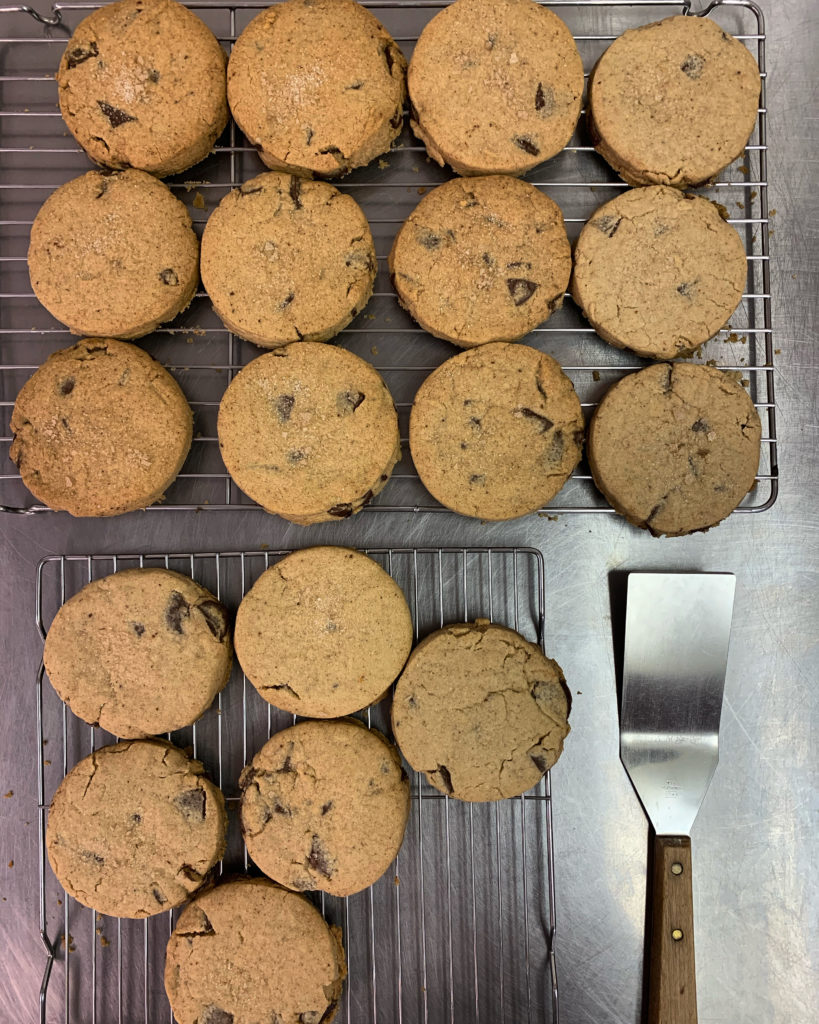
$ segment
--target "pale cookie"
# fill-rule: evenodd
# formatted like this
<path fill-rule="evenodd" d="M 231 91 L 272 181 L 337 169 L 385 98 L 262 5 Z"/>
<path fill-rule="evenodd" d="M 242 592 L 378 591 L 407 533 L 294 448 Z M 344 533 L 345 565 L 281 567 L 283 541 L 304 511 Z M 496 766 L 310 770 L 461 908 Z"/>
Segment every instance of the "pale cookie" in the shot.
<path fill-rule="evenodd" d="M 377 267 L 374 245 L 365 215 L 354 199 L 324 182 L 315 182 L 271 171 L 254 178 L 227 194 L 210 216 L 202 238 L 201 269 L 203 283 L 218 315 L 232 332 L 270 349 L 295 341 L 327 341 L 336 335 L 363 309 L 371 295 Z"/>
<path fill-rule="evenodd" d="M 101 748 L 75 765 L 57 789 L 49 811 L 46 846 L 51 868 L 67 892 L 80 903 L 106 915 L 142 919 L 182 904 L 203 882 L 225 850 L 227 820 L 222 792 L 205 777 L 202 765 L 171 744 L 158 740 L 137 740 Z"/>
<path fill-rule="evenodd" d="M 305 175 L 340 176 L 386 152 L 401 130 L 406 93 L 405 80 L 406 62 L 399 48 L 374 15 L 353 0 L 289 0 L 260 12 L 240 35 L 232 51 L 228 67 L 228 100 L 235 120 L 268 167 Z"/>
<path fill-rule="evenodd" d="M 211 593 L 190 578 L 165 569 L 143 568 L 121 571 L 90 583 L 61 606 L 48 631 L 43 657 L 47 674 L 56 692 L 78 717 L 121 738 L 138 738 L 176 730 L 196 722 L 228 680 L 233 655 L 226 610 Z"/>
<path fill-rule="evenodd" d="M 465 348 L 493 341 L 516 341 L 535 328 L 561 306 L 571 271 L 571 252 L 559 206 L 535 187 L 514 177 L 493 176 L 451 180 L 425 196 L 397 233 L 389 258 L 390 272 L 400 302 L 427 332 Z"/>
<path fill-rule="evenodd" d="M 412 131 L 424 142 L 429 155 L 441 165 L 447 163 L 459 174 L 523 174 L 558 153 L 569 142 L 579 118 L 584 82 L 583 64 L 569 29 L 557 15 L 530 0 L 458 0 L 435 15 L 422 32 L 410 61 L 408 80 Z"/>
<path fill-rule="evenodd" d="M 241 823 L 248 852 L 258 867 L 271 878 L 293 890 L 320 890 L 340 897 L 366 889 L 381 877 L 395 858 L 402 843 L 410 806 L 409 784 L 397 750 L 383 737 L 352 718 L 325 722 L 304 721 L 273 735 L 239 776 L 242 790 Z"/>
<path fill-rule="evenodd" d="M 747 265 L 743 243 L 734 228 L 725 222 L 714 202 L 664 186 L 650 186 L 626 191 L 598 209 L 583 228 L 575 247 L 571 294 L 598 334 L 610 343 L 651 359 L 669 359 L 689 355 L 724 326 L 741 301 L 747 277 Z"/>
<path fill-rule="evenodd" d="M 346 518 L 360 511 L 385 485 L 401 454 L 397 416 L 391 397 L 381 377 L 371 365 L 346 350 L 323 344 L 303 342 L 279 348 L 252 361 L 235 377 L 226 390 L 219 409 L 218 428 L 220 448 L 226 467 L 238 487 L 267 510 L 295 523 L 306 524 Z"/>
<path fill-rule="evenodd" d="M 348 548 L 324 546 L 298 550 L 280 560 L 262 574 L 240 604 L 236 620 L 235 646 L 242 669 L 264 698 L 281 709 L 306 717 L 331 718 L 353 713 L 380 699 L 400 672 L 411 650 L 413 630 L 408 604 L 398 584 L 371 558 Z"/>
<path fill-rule="evenodd" d="M 339 928 L 329 927 L 308 900 L 261 878 L 247 878 L 222 884 L 202 894 L 183 911 L 168 942 L 164 976 L 166 992 L 177 1024 L 328 1024 L 335 1017 L 347 971 Z"/>
<path fill-rule="evenodd" d="M 599 59 L 590 77 L 588 119 L 595 147 L 620 176 L 632 185 L 663 184 L 681 188 L 707 183 L 742 153 L 756 123 L 761 78 L 755 59 L 744 45 L 706 17 L 678 16 L 624 32 Z"/>
<path fill-rule="evenodd" d="M 192 442 L 192 412 L 177 382 L 159 363 L 137 346 L 106 338 L 89 338 L 52 354 L 24 385 L 17 398 L 11 419 L 12 442 L 9 453 L 29 491 L 52 509 L 69 511 L 73 516 L 111 516 L 148 506 L 162 497 L 182 467 Z"/>
<path fill-rule="evenodd" d="M 605 394 L 594 415 L 589 430 L 588 457 L 595 483 L 613 507 L 633 524 L 647 529 L 654 535 L 678 536 L 710 528 L 729 515 L 753 486 L 760 459 L 761 422 L 752 401 L 735 376 L 708 366 L 677 363 L 656 364 L 622 379 Z"/>
<path fill-rule="evenodd" d="M 428 636 L 415 649 L 395 688 L 392 710 L 393 733 L 405 758 L 416 771 L 423 772 L 431 785 L 445 794 L 467 801 L 488 801 L 514 797 L 534 787 L 558 759 L 569 731 L 567 698 L 563 688 L 564 678 L 559 665 L 513 630 L 479 619 L 474 623 L 453 624 Z"/>
<path fill-rule="evenodd" d="M 199 244 L 185 205 L 174 197 L 166 185 L 141 170 L 91 171 L 62 185 L 45 201 L 33 223 L 27 263 L 34 293 L 46 309 L 75 334 L 134 339 L 147 334 L 185 309 L 195 294 L 199 276 Z"/>
<path fill-rule="evenodd" d="M 584 425 L 580 404 L 572 384 L 554 359 L 527 346 L 493 343 L 460 353 L 437 368 L 419 388 L 411 411 L 409 435 L 411 454 L 422 483 L 439 502 L 457 513 L 489 520 L 506 520 L 538 510 L 557 494 L 581 459 Z"/>
<path fill-rule="evenodd" d="M 57 76 L 60 108 L 67 127 L 92 160 L 110 168 L 137 168 L 162 177 L 183 171 L 204 159 L 227 124 L 226 56 L 212 32 L 196 14 L 174 0 L 120 0 L 97 9 L 79 23 L 64 52 Z"/>

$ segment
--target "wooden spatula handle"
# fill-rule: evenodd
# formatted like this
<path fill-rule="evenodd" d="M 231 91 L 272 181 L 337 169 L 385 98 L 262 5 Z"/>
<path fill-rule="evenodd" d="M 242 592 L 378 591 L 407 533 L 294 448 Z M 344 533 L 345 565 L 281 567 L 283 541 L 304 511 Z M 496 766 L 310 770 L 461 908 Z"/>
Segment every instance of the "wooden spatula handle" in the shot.
<path fill-rule="evenodd" d="M 652 888 L 652 931 L 650 957 L 648 1024 L 697 1024 L 697 1015 L 691 862 L 691 843 L 688 837 L 656 836 L 655 840 Z"/>

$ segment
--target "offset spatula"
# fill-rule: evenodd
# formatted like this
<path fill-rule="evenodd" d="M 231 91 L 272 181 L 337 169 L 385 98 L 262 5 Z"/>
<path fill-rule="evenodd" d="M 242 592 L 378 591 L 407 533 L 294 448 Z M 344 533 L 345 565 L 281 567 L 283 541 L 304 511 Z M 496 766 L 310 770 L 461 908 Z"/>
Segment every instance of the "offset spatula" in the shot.
<path fill-rule="evenodd" d="M 630 573 L 628 581 L 619 754 L 655 831 L 649 983 L 649 1024 L 696 1024 L 697 1017 L 692 896 L 690 831 L 718 762 L 718 736 L 736 577 L 727 573 Z"/>

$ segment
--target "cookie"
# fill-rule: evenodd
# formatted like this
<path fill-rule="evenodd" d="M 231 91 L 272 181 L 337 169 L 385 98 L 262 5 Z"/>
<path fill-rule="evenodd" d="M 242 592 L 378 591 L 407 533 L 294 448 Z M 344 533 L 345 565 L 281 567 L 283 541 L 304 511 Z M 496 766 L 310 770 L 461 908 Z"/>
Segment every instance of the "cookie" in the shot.
<path fill-rule="evenodd" d="M 319 718 L 339 717 L 357 711 L 380 699 L 402 669 L 412 646 L 413 627 L 409 609 L 401 588 L 374 560 L 349 548 L 323 546 L 294 551 L 264 572 L 241 602 L 237 615 L 235 640 L 237 655 L 243 670 L 260 694 L 273 705 L 297 715 Z"/>
<path fill-rule="evenodd" d="M 205 777 L 202 765 L 168 742 L 153 739 L 123 742 L 101 748 L 78 763 L 58 786 L 49 811 L 46 844 L 49 861 L 58 880 L 73 898 L 102 914 L 130 918 L 149 917 L 180 905 L 198 888 L 224 853 L 227 824 L 223 793 Z"/>
<path fill-rule="evenodd" d="M 571 252 L 560 209 L 552 200 L 530 184 L 506 175 L 451 180 L 426 195 L 401 227 L 392 247 L 388 262 L 399 301 L 427 332 L 465 348 L 493 341 L 516 341 L 543 322 L 561 305 L 571 272 Z"/>
<path fill-rule="evenodd" d="M 211 593 L 190 578 L 165 569 L 143 568 L 122 571 L 89 583 L 58 610 L 46 638 L 43 659 L 47 674 L 56 692 L 78 717 L 121 738 L 138 738 L 176 730 L 196 722 L 228 680 L 233 655 L 226 610 Z"/>
<path fill-rule="evenodd" d="M 379 374 L 370 364 L 342 348 L 308 342 L 283 346 L 250 362 L 230 383 L 221 401 L 218 418 L 219 445 L 226 467 L 237 486 L 265 509 L 295 523 L 306 524 L 346 518 L 360 511 L 384 486 L 401 454 L 397 417 L 391 396 Z"/>
<path fill-rule="evenodd" d="M 409 437 L 412 459 L 423 484 L 440 503 L 460 514 L 490 520 L 511 519 L 539 509 L 556 495 L 580 461 L 584 431 L 581 407 L 571 382 L 554 359 L 525 345 L 493 343 L 458 354 L 437 368 L 420 386 L 411 411 Z"/>
<path fill-rule="evenodd" d="M 18 468 L 24 483 L 37 498 L 52 509 L 67 511 L 75 516 L 111 516 L 148 506 L 161 498 L 180 471 L 192 443 L 192 412 L 176 380 L 156 361 L 139 347 L 107 338 L 89 338 L 52 354 L 24 385 L 17 398 L 11 418 L 12 442 L 9 455 Z"/>
<path fill-rule="evenodd" d="M 273 735 L 241 774 L 241 824 L 248 852 L 258 867 L 271 878 L 293 890 L 318 890 L 344 897 L 367 888 L 381 877 L 395 858 L 402 843 L 410 806 L 409 784 L 397 750 L 380 735 L 352 719 L 323 722 L 306 720 Z"/>
<path fill-rule="evenodd" d="M 575 247 L 571 294 L 597 333 L 606 341 L 650 359 L 669 359 L 689 355 L 727 323 L 741 300 L 747 277 L 747 265 L 743 243 L 734 228 L 725 222 L 714 202 L 665 186 L 650 186 L 626 191 L 598 209 L 583 228 Z"/>
<path fill-rule="evenodd" d="M 406 62 L 399 48 L 378 20 L 354 0 L 289 0 L 260 12 L 240 35 L 233 48 L 228 65 L 228 101 L 235 120 L 268 167 L 304 175 L 339 176 L 368 163 L 388 149 L 401 130 L 406 93 L 405 82 Z"/>
<path fill-rule="evenodd" d="M 428 636 L 415 648 L 396 686 L 391 710 L 394 735 L 405 758 L 416 771 L 423 772 L 431 785 L 445 794 L 467 801 L 491 801 L 516 796 L 534 787 L 559 758 L 569 731 L 567 702 L 561 668 L 537 647 L 512 630 L 480 618 L 474 623 L 452 624 Z"/>
<path fill-rule="evenodd" d="M 371 295 L 377 268 L 374 244 L 366 218 L 354 199 L 324 182 L 315 182 L 271 171 L 254 178 L 227 194 L 210 216 L 203 234 L 201 256 L 202 280 L 216 311 L 229 330 L 264 347 L 273 348 L 298 340 L 321 342 L 334 337 L 363 309 Z"/>
<path fill-rule="evenodd" d="M 596 149 L 623 179 L 632 185 L 659 184 L 681 188 L 707 183 L 742 153 L 755 125 L 760 91 L 759 68 L 748 49 L 707 17 L 677 16 L 624 32 L 602 55 L 591 74 L 588 93 L 589 125 Z"/>
<path fill-rule="evenodd" d="M 79 23 L 64 52 L 57 75 L 60 109 L 68 128 L 91 159 L 104 166 L 114 168 L 136 168 L 162 177 L 183 171 L 204 159 L 227 124 L 226 56 L 210 29 L 191 11 L 174 0 L 120 0 L 92 12 Z"/>
<path fill-rule="evenodd" d="M 434 16 L 421 33 L 408 68 L 408 85 L 412 130 L 425 146 L 430 157 L 442 165 L 448 164 L 459 174 L 523 174 L 558 153 L 569 142 L 579 118 L 584 82 L 582 61 L 569 29 L 555 14 L 531 0 L 458 0 Z"/>
<path fill-rule="evenodd" d="M 75 334 L 132 339 L 144 336 L 185 309 L 195 294 L 199 273 L 199 244 L 185 205 L 174 197 L 166 185 L 141 170 L 91 171 L 62 185 L 46 200 L 34 220 L 28 253 L 28 267 L 34 293 L 45 308 Z"/>
<path fill-rule="evenodd" d="M 656 364 L 622 379 L 606 393 L 595 412 L 589 429 L 588 456 L 594 480 L 611 505 L 632 523 L 656 535 L 680 536 L 715 526 L 731 512 L 754 485 L 760 455 L 761 421 L 751 400 L 736 376 L 708 366 L 677 363 Z"/>
<path fill-rule="evenodd" d="M 182 1024 L 319 1024 L 334 1019 L 347 971 L 339 928 L 329 927 L 315 908 L 304 898 L 261 878 L 246 878 L 225 883 L 202 894 L 183 911 L 166 947 L 165 987 L 175 1020 Z"/>

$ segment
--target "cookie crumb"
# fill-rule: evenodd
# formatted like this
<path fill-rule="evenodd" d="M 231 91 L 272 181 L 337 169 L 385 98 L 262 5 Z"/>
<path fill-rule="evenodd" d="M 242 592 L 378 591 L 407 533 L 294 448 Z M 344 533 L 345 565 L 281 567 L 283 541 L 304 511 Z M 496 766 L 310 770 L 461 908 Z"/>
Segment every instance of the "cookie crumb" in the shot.
<path fill-rule="evenodd" d="M 200 210 L 204 210 L 206 207 L 204 196 L 198 190 L 193 199 L 192 203 L 193 207 Z"/>
<path fill-rule="evenodd" d="M 8 868 L 10 868 L 10 869 L 14 867 L 14 863 L 13 859 L 8 861 Z"/>
<path fill-rule="evenodd" d="M 389 169 L 390 165 L 388 161 L 382 158 L 383 159 L 379 159 L 378 164 L 379 169 L 384 170 Z"/>
<path fill-rule="evenodd" d="M 4 794 L 4 798 L 9 798 L 13 797 L 14 793 L 13 790 L 10 790 Z"/>
<path fill-rule="evenodd" d="M 379 355 L 379 350 L 377 346 L 373 345 L 370 350 L 372 355 L 375 356 Z"/>
<path fill-rule="evenodd" d="M 599 371 L 597 370 L 593 370 L 592 375 L 593 381 L 597 382 L 601 379 L 601 375 Z"/>

